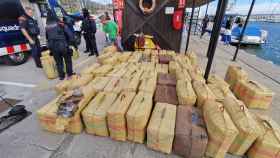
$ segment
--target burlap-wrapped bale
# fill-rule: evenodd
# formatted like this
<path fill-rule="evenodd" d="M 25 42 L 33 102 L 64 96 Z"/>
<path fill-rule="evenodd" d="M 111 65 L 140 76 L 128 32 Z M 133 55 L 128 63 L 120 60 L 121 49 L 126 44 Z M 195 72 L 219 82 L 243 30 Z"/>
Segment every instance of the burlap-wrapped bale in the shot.
<path fill-rule="evenodd" d="M 229 115 L 226 111 L 221 103 L 216 102 L 212 100 L 207 100 L 204 105 L 203 108 L 203 116 L 207 127 L 208 137 L 208 142 L 207 149 L 205 154 L 207 157 L 224 158 L 230 147 L 236 138 L 239 133 L 237 128 L 236 128 Z"/>
<path fill-rule="evenodd" d="M 112 65 L 103 65 L 95 69 L 92 73 L 94 76 L 104 76 L 108 73 L 113 69 Z"/>
<path fill-rule="evenodd" d="M 110 80 L 112 78 L 108 77 L 97 77 L 88 84 L 93 87 L 93 89 L 97 91 L 98 92 L 103 91 L 106 86 Z"/>
<path fill-rule="evenodd" d="M 83 95 L 81 100 L 79 101 L 77 105 L 78 108 L 73 117 L 67 118 L 65 118 L 57 115 L 58 110 L 59 106 L 59 102 L 64 95 L 70 95 L 75 92 L 73 91 L 69 91 L 64 94 L 59 95 L 58 97 L 46 105 L 41 108 L 37 111 L 37 115 L 41 126 L 42 126 L 42 128 L 48 131 L 58 133 L 68 132 L 76 134 L 81 133 L 83 129 L 83 124 L 80 115 L 81 111 L 85 108 L 90 101 L 95 95 L 96 93 L 94 89 L 90 86 L 86 86 L 79 89 Z"/>
<path fill-rule="evenodd" d="M 197 55 L 193 52 L 189 52 L 188 54 L 187 52 L 187 57 L 188 57 L 191 63 L 191 65 L 198 65 L 198 59 Z"/>
<path fill-rule="evenodd" d="M 147 71 L 154 71 L 155 69 L 155 63 L 149 62 L 142 62 L 140 67 L 141 67 L 142 70 Z"/>
<path fill-rule="evenodd" d="M 96 96 L 83 111 L 82 114 L 83 120 L 85 124 L 86 128 L 86 132 L 90 134 L 94 134 L 100 136 L 109 136 L 107 121 L 107 113 L 110 108 L 113 104 L 117 97 L 117 94 L 113 93 L 109 93 L 101 92 L 96 95 Z"/>
<path fill-rule="evenodd" d="M 154 102 L 168 103 L 170 104 L 177 105 L 179 104 L 178 99 L 176 92 L 176 87 L 172 86 L 161 85 L 157 85 L 156 88 L 154 99 Z"/>
<path fill-rule="evenodd" d="M 134 142 L 143 143 L 146 135 L 146 128 L 149 120 L 153 105 L 153 94 L 149 93 L 142 92 L 140 91 L 135 97 L 126 115 L 127 127 L 127 133 L 128 131 L 127 139 Z"/>
<path fill-rule="evenodd" d="M 129 63 L 121 63 L 123 64 L 116 65 L 112 71 L 107 74 L 107 76 L 114 77 L 123 77 L 128 70 L 127 68 L 126 70 L 126 68 L 128 64 Z"/>
<path fill-rule="evenodd" d="M 54 79 L 58 77 L 58 74 L 55 61 L 53 57 L 48 55 L 47 55 L 40 57 L 40 58 L 44 72 L 47 78 L 50 79 Z"/>
<path fill-rule="evenodd" d="M 248 108 L 268 109 L 269 109 L 270 105 L 271 105 L 274 93 L 270 90 L 262 85 L 255 81 L 250 80 L 250 81 L 241 80 L 236 83 L 233 91 L 236 96 L 245 103 Z"/>
<path fill-rule="evenodd" d="M 181 69 L 179 65 L 176 61 L 170 61 L 169 66 L 169 73 L 175 75 L 176 75 L 176 70 L 180 70 Z"/>
<path fill-rule="evenodd" d="M 121 63 L 126 62 L 127 62 L 130 57 L 132 54 L 132 52 L 125 52 L 121 53 L 118 57 L 118 59 Z"/>
<path fill-rule="evenodd" d="M 59 83 L 55 86 L 55 90 L 59 93 L 65 92 L 66 91 L 75 89 L 86 85 L 92 80 L 93 76 L 90 74 L 86 74 L 84 75 L 73 75 L 70 80 L 65 80 Z"/>
<path fill-rule="evenodd" d="M 128 61 L 130 63 L 138 63 L 142 56 L 142 54 L 138 52 L 134 52 L 130 57 Z"/>
<path fill-rule="evenodd" d="M 119 62 L 118 57 L 119 59 L 119 53 L 114 53 L 111 57 L 107 58 L 102 61 L 102 64 L 107 65 L 105 64 L 109 65 L 112 65 L 113 66 L 118 64 Z"/>
<path fill-rule="evenodd" d="M 143 71 L 142 69 L 140 70 L 135 72 L 131 77 L 132 78 L 128 78 L 127 81 L 126 85 L 125 86 L 124 91 L 126 91 L 137 92 L 140 82 L 140 78 L 142 75 Z"/>
<path fill-rule="evenodd" d="M 194 81 L 192 84 L 197 97 L 197 101 L 196 103 L 197 107 L 201 109 L 204 104 L 205 101 L 210 100 L 214 100 L 216 99 L 214 94 L 213 93 L 205 83 L 198 81 Z"/>
<path fill-rule="evenodd" d="M 93 74 L 91 73 L 101 65 L 99 63 L 95 63 L 83 69 L 81 72 L 82 75 L 89 74 Z"/>
<path fill-rule="evenodd" d="M 155 74 L 154 76 L 152 76 L 148 78 L 144 78 L 142 79 L 139 87 L 139 91 L 141 91 L 149 93 L 154 94 L 156 87 L 156 85 L 157 79 Z"/>
<path fill-rule="evenodd" d="M 230 91 L 225 91 L 215 84 L 207 84 L 207 85 L 209 88 L 213 93 L 216 99 L 216 101 L 221 102 L 223 102 L 225 97 L 230 93 L 232 92 Z"/>
<path fill-rule="evenodd" d="M 102 51 L 103 53 L 101 54 L 113 53 L 117 52 L 117 47 L 114 45 L 109 46 L 105 47 Z"/>
<path fill-rule="evenodd" d="M 223 102 L 223 104 L 226 110 L 229 114 L 233 122 L 239 131 L 239 133 L 232 144 L 229 149 L 229 153 L 233 154 L 234 155 L 243 156 L 248 150 L 255 141 L 260 134 L 260 130 L 258 125 L 256 121 L 246 107 L 243 102 L 242 102 L 231 96 L 227 96 Z"/>
<path fill-rule="evenodd" d="M 176 81 L 176 76 L 171 74 L 168 74 L 158 73 L 157 82 L 158 85 L 163 85 L 172 86 L 176 86 L 177 80 Z"/>
<path fill-rule="evenodd" d="M 249 150 L 247 154 L 249 158 L 279 158 L 280 156 L 280 126 L 274 121 L 270 118 L 265 116 L 258 116 L 257 119 L 257 121 L 259 125 L 261 128 L 261 136 L 259 137 L 258 138 L 253 145 Z"/>
<path fill-rule="evenodd" d="M 190 76 L 193 82 L 194 81 L 198 81 L 206 83 L 205 79 L 204 78 L 201 70 L 199 69 L 201 68 L 193 68 L 195 69 L 188 70 Z"/>
<path fill-rule="evenodd" d="M 168 74 L 168 64 L 156 64 L 156 69 L 157 73 L 161 73 Z"/>
<path fill-rule="evenodd" d="M 105 92 L 110 92 L 118 94 L 126 88 L 128 81 L 128 79 L 115 77 L 112 77 L 108 84 L 107 85 L 104 89 Z"/>
<path fill-rule="evenodd" d="M 208 84 L 212 84 L 214 85 L 223 91 L 223 93 L 228 93 L 230 91 L 229 87 L 230 87 L 228 83 L 223 80 L 222 78 L 215 74 L 211 74 L 208 79 L 207 82 Z"/>
<path fill-rule="evenodd" d="M 179 80 L 185 80 L 191 82 L 192 80 L 192 79 L 189 73 L 186 69 L 177 69 L 175 73 L 176 73 L 176 79 Z"/>
<path fill-rule="evenodd" d="M 176 119 L 176 106 L 170 104 L 164 103 L 157 103 L 153 111 L 147 130 L 147 146 L 152 149 L 166 153 L 171 153 L 174 136 L 175 125 Z"/>
<path fill-rule="evenodd" d="M 246 71 L 239 66 L 231 65 L 230 65 L 227 70 L 227 72 L 225 77 L 225 81 L 229 84 L 231 89 L 233 90 L 235 85 L 237 81 L 242 80 L 246 80 L 244 81 L 248 80 L 248 75 Z"/>
<path fill-rule="evenodd" d="M 135 92 L 122 92 L 107 113 L 108 114 L 108 118 L 107 120 L 110 133 L 110 137 L 115 140 L 124 141 L 126 140 L 127 135 L 126 120 L 125 116 L 128 110 L 128 109 L 132 102 L 136 94 Z"/>
<path fill-rule="evenodd" d="M 145 80 L 149 78 L 156 78 L 157 80 L 157 75 L 158 75 L 156 71 L 155 70 L 151 70 L 145 71 L 147 70 L 143 69 L 144 71 L 140 78 L 140 80 Z"/>
<path fill-rule="evenodd" d="M 126 68 L 127 68 L 127 72 L 124 74 L 123 78 L 131 78 L 135 72 L 136 73 L 140 68 L 140 64 L 136 63 L 129 63 Z"/>
<path fill-rule="evenodd" d="M 176 90 L 177 93 L 179 104 L 180 105 L 194 106 L 196 102 L 197 97 L 193 89 L 192 84 L 193 83 L 183 80 L 179 80 L 177 81 Z"/>
<path fill-rule="evenodd" d="M 173 151 L 177 154 L 187 158 L 201 158 L 203 157 L 206 150 L 208 139 L 208 137 L 205 124 L 203 120 L 201 112 L 197 109 L 193 107 L 187 106 L 181 106 L 181 105 L 177 107 L 176 121 L 175 138 L 174 137 Z"/>

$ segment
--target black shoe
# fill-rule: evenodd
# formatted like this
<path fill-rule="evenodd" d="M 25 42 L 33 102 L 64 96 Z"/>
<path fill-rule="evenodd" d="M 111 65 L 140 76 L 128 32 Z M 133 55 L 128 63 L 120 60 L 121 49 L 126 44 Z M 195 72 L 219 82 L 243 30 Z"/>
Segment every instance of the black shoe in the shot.
<path fill-rule="evenodd" d="M 90 53 L 89 56 L 94 56 L 96 54 Z"/>
<path fill-rule="evenodd" d="M 95 53 L 96 57 L 100 56 L 99 55 L 99 53 Z"/>
<path fill-rule="evenodd" d="M 59 77 L 59 80 L 64 80 L 66 78 L 64 77 Z"/>
<path fill-rule="evenodd" d="M 84 53 L 89 53 L 89 50 L 85 50 Z"/>

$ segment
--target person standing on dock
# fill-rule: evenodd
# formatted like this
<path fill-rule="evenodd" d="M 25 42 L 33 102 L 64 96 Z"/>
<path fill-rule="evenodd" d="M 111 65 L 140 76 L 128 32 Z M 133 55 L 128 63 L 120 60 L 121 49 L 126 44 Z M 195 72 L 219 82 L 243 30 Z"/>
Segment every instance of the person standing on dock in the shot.
<path fill-rule="evenodd" d="M 48 47 L 53 55 L 56 64 L 59 77 L 60 80 L 64 80 L 65 76 L 64 69 L 64 62 L 66 67 L 67 78 L 72 78 L 70 77 L 74 74 L 73 72 L 72 59 L 72 55 L 70 51 L 69 45 L 74 42 L 74 36 L 73 32 L 69 29 L 67 25 L 66 25 L 57 17 L 53 11 L 49 10 L 48 11 L 48 12 L 46 24 L 46 33 L 47 43 Z"/>
<path fill-rule="evenodd" d="M 111 44 L 115 44 L 116 40 L 117 40 L 118 30 L 118 25 L 112 20 L 108 20 L 108 18 L 106 18 L 106 15 L 103 15 L 100 17 L 103 29 L 103 32 L 107 34 L 108 34 L 109 40 L 109 45 Z"/>
<path fill-rule="evenodd" d="M 206 14 L 202 21 L 202 26 L 200 38 L 202 38 L 205 33 L 208 26 L 209 20 L 208 14 L 207 16 Z"/>
<path fill-rule="evenodd" d="M 225 45 L 229 45 L 231 42 L 231 30 L 233 22 L 233 17 L 231 16 L 227 19 L 226 23 L 224 35 L 224 43 Z"/>
<path fill-rule="evenodd" d="M 82 22 L 82 26 L 81 29 L 83 33 L 87 44 L 88 44 L 88 47 L 90 51 L 89 57 L 90 56 L 94 55 L 99 56 L 96 42 L 96 38 L 95 35 L 97 30 L 95 21 L 90 15 L 89 11 L 85 8 L 82 10 L 84 18 Z"/>
<path fill-rule="evenodd" d="M 19 24 L 21 31 L 26 39 L 27 39 L 30 45 L 31 49 L 31 53 L 36 65 L 36 67 L 41 68 L 42 68 L 42 65 L 40 59 L 41 53 L 40 42 L 38 37 L 40 34 L 40 30 L 37 22 L 34 18 L 33 20 L 33 11 L 31 8 L 27 7 L 25 8 L 26 12 L 25 14 L 19 17 Z"/>

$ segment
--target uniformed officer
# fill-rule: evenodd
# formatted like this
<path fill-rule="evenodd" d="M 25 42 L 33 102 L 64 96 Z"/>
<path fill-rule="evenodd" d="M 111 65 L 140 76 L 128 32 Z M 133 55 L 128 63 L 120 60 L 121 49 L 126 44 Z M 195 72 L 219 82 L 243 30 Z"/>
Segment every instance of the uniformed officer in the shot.
<path fill-rule="evenodd" d="M 58 74 L 59 74 L 59 79 L 62 80 L 65 78 L 64 67 L 64 63 L 65 61 L 67 77 L 69 78 L 73 75 L 72 60 L 71 56 L 72 56 L 69 46 L 69 44 L 74 42 L 74 35 L 67 25 L 66 25 L 60 20 L 57 17 L 50 9 L 48 12 L 47 20 L 46 33 L 46 35 L 48 47 L 53 55 L 54 58 L 56 62 Z"/>
<path fill-rule="evenodd" d="M 28 41 L 30 45 L 31 49 L 32 56 L 34 60 L 36 65 L 38 68 L 42 68 L 41 62 L 40 59 L 41 53 L 40 46 L 40 42 L 38 38 L 40 31 L 38 24 L 36 20 L 32 18 L 33 14 L 33 10 L 31 8 L 27 7 L 25 8 L 26 14 L 19 17 L 19 24 L 22 32 L 25 37 Z"/>
<path fill-rule="evenodd" d="M 96 43 L 96 36 L 95 38 L 96 30 L 96 25 L 95 21 L 90 15 L 88 10 L 84 8 L 83 10 L 83 14 L 84 18 L 82 24 L 82 31 L 84 35 L 87 45 L 88 43 L 88 47 L 90 51 L 89 57 L 90 56 L 94 55 L 98 56 L 98 51 Z"/>

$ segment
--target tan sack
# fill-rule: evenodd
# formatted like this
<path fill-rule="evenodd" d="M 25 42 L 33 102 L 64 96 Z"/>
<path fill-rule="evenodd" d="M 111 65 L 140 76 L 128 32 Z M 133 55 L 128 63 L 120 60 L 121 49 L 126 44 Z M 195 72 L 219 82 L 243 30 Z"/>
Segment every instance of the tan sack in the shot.
<path fill-rule="evenodd" d="M 147 92 L 148 93 L 154 94 L 156 87 L 157 78 L 155 74 L 154 76 L 149 77 L 151 78 L 146 78 L 142 80 L 139 87 L 139 91 Z"/>
<path fill-rule="evenodd" d="M 88 74 L 84 75 L 74 75 L 68 80 L 64 80 L 59 83 L 55 86 L 55 90 L 59 93 L 60 93 L 64 92 L 68 90 L 72 90 L 86 85 L 92 80 L 92 76 L 91 74 Z"/>
<path fill-rule="evenodd" d="M 108 128 L 107 123 L 107 112 L 114 102 L 117 97 L 117 95 L 118 94 L 101 92 L 97 94 L 97 95 L 89 104 L 84 110 L 82 113 L 83 118 L 86 128 L 86 132 L 90 134 L 94 134 L 100 136 L 109 136 Z"/>
<path fill-rule="evenodd" d="M 176 70 L 180 70 L 181 69 L 179 65 L 176 61 L 170 61 L 169 66 L 169 73 L 175 75 L 176 75 Z"/>
<path fill-rule="evenodd" d="M 156 69 L 157 73 L 161 73 L 168 74 L 168 64 L 156 64 Z"/>
<path fill-rule="evenodd" d="M 128 132 L 127 139 L 134 142 L 143 143 L 146 135 L 146 128 L 149 120 L 153 105 L 153 96 L 151 93 L 147 93 L 143 92 L 140 91 L 135 97 L 126 115 L 127 127 Z"/>
<path fill-rule="evenodd" d="M 193 52 L 189 52 L 188 54 L 187 52 L 187 55 L 191 63 L 191 65 L 198 65 L 198 59 L 197 55 Z"/>
<path fill-rule="evenodd" d="M 194 106 L 196 102 L 197 97 L 193 89 L 191 82 L 186 81 L 182 80 L 178 80 L 177 83 L 176 88 L 179 104 L 180 105 Z"/>
<path fill-rule="evenodd" d="M 248 80 L 248 75 L 246 71 L 239 66 L 232 65 L 231 64 L 228 68 L 225 78 L 225 81 L 229 84 L 231 89 L 233 90 L 235 85 L 237 81 L 242 80 L 246 80 L 244 81 Z"/>
<path fill-rule="evenodd" d="M 278 124 L 270 118 L 266 116 L 258 116 L 257 119 L 257 121 L 262 130 L 262 134 L 261 135 L 256 141 L 250 149 L 247 154 L 249 158 L 279 158 L 280 156 L 280 128 L 279 124 Z"/>
<path fill-rule="evenodd" d="M 208 79 L 207 82 L 207 84 L 212 84 L 214 85 L 223 91 L 223 93 L 228 93 L 230 91 L 229 87 L 230 87 L 228 83 L 223 80 L 222 78 L 215 74 L 211 74 Z"/>
<path fill-rule="evenodd" d="M 57 113 L 59 105 L 59 101 L 65 94 L 70 95 L 75 91 L 69 91 L 62 95 L 62 94 L 52 101 L 38 110 L 37 114 L 40 124 L 41 125 L 43 129 L 53 132 L 58 133 L 68 132 L 76 134 L 81 133 L 83 129 L 83 124 L 80 115 L 81 111 L 85 108 L 90 101 L 95 95 L 96 94 L 95 90 L 91 87 L 90 86 L 86 86 L 79 89 L 79 91 L 81 91 L 83 95 L 82 99 L 79 102 L 77 106 L 78 108 L 74 115 L 75 116 L 73 116 L 69 118 L 65 118 L 61 116 L 58 116 Z"/>
<path fill-rule="evenodd" d="M 58 74 L 56 64 L 54 58 L 51 56 L 46 55 L 44 56 L 43 56 L 40 58 L 42 65 L 44 71 L 47 78 L 50 79 L 54 79 L 58 77 Z"/>
<path fill-rule="evenodd" d="M 112 106 L 107 112 L 108 118 L 107 120 L 110 133 L 110 137 L 115 140 L 124 141 L 126 140 L 127 135 L 126 120 L 125 116 L 128 110 L 128 109 L 132 102 L 136 94 L 135 92 L 122 92 Z"/>
<path fill-rule="evenodd" d="M 95 63 L 83 69 L 81 72 L 82 75 L 87 74 L 93 74 L 91 73 L 101 65 L 99 63 Z"/>
<path fill-rule="evenodd" d="M 104 76 L 108 73 L 113 69 L 112 65 L 103 65 L 99 67 L 92 72 L 94 76 Z"/>
<path fill-rule="evenodd" d="M 192 79 L 189 73 L 186 69 L 177 69 L 175 73 L 176 73 L 176 79 L 179 80 L 185 80 L 191 82 L 192 80 Z"/>
<path fill-rule="evenodd" d="M 248 81 L 247 81 L 242 80 L 237 82 L 235 87 L 234 88 L 234 92 L 237 97 L 244 102 L 247 107 L 250 108 L 269 109 L 270 105 L 271 105 L 274 93 L 270 90 L 257 82 L 252 80 Z"/>
<path fill-rule="evenodd" d="M 258 125 L 256 121 L 246 107 L 243 102 L 240 101 L 233 97 L 229 96 L 227 97 L 226 97 L 223 103 L 224 106 L 226 110 L 229 114 L 233 122 L 236 126 L 239 131 L 238 135 L 229 149 L 229 153 L 240 156 L 246 155 L 245 154 L 255 141 L 260 134 L 260 130 Z"/>
<path fill-rule="evenodd" d="M 140 71 L 136 71 L 131 78 L 127 79 L 127 83 L 125 85 L 124 91 L 126 91 L 137 92 L 140 82 L 140 78 L 143 72 L 143 70 L 138 70 Z"/>
<path fill-rule="evenodd" d="M 220 158 L 224 158 L 230 147 L 234 141 L 239 132 L 238 131 L 231 119 L 229 115 L 226 111 L 221 103 L 216 102 L 212 100 L 207 100 L 209 101 L 206 101 L 203 107 L 203 114 L 207 129 L 208 135 L 208 143 L 205 155 L 208 157 Z"/>
<path fill-rule="evenodd" d="M 214 84 L 207 84 L 207 85 L 209 88 L 213 93 L 216 99 L 216 101 L 221 102 L 223 102 L 224 98 L 230 93 L 232 92 L 230 91 L 226 91 L 226 92 L 221 89 L 221 88 Z"/>
<path fill-rule="evenodd" d="M 103 91 L 106 86 L 111 79 L 110 77 L 97 77 L 88 84 L 91 86 L 92 86 L 94 90 L 98 92 Z"/>
<path fill-rule="evenodd" d="M 196 103 L 197 107 L 201 109 L 204 104 L 205 101 L 210 100 L 214 100 L 216 99 L 214 94 L 213 93 L 205 83 L 198 81 L 194 81 L 192 84 L 197 97 L 197 101 Z"/>
<path fill-rule="evenodd" d="M 171 153 L 175 130 L 176 114 L 176 106 L 171 104 L 163 103 L 157 103 L 153 111 L 147 130 L 147 146 L 152 149 L 166 153 Z"/>

